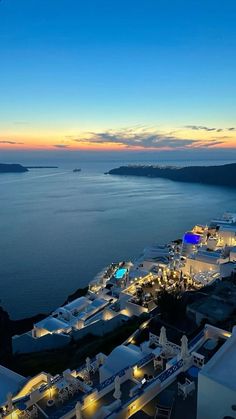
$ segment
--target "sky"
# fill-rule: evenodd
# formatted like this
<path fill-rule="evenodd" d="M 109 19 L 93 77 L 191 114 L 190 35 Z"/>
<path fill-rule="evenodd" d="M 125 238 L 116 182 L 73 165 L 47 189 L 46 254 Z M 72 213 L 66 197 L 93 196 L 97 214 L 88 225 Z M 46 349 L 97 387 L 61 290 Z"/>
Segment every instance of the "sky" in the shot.
<path fill-rule="evenodd" d="M 52 151 L 64 153 L 79 150 L 88 152 L 105 151 L 155 151 L 162 152 L 185 151 L 195 153 L 212 150 L 236 150 L 236 4 L 235 0 L 114 0 L 0 0 L 0 151 Z"/>

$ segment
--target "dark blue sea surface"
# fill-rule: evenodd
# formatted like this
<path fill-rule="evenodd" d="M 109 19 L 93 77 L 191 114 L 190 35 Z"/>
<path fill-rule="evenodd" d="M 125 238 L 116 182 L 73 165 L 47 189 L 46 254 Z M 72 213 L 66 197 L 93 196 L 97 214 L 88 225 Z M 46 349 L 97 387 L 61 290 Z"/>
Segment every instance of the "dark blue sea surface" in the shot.
<path fill-rule="evenodd" d="M 116 260 L 132 259 L 139 255 L 144 247 L 155 242 L 162 243 L 181 237 L 184 231 L 190 228 L 196 223 L 206 223 L 212 218 L 227 210 L 236 210 L 236 194 L 234 189 L 195 184 L 180 183 L 162 179 L 137 178 L 105 175 L 104 172 L 127 162 L 108 161 L 92 162 L 87 161 L 78 163 L 82 170 L 79 174 L 72 171 L 78 164 L 61 163 L 59 169 L 34 169 L 27 173 L 0 175 L 0 297 L 1 303 L 15 319 L 41 312 L 48 312 L 64 302 L 65 298 L 79 287 L 83 287 L 106 265 Z M 172 162 L 171 164 L 183 164 L 186 162 Z"/>

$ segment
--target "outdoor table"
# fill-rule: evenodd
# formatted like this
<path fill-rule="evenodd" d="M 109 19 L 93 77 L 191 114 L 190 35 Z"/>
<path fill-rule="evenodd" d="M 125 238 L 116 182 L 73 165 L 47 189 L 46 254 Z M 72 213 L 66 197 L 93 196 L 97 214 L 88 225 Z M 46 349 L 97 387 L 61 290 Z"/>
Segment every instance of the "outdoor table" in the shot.
<path fill-rule="evenodd" d="M 55 403 L 56 402 L 52 399 L 50 399 L 47 401 L 47 405 L 48 407 L 52 407 Z"/>
<path fill-rule="evenodd" d="M 210 351 L 216 348 L 217 344 L 218 343 L 216 339 L 212 338 L 212 339 L 207 340 L 205 344 L 204 343 L 204 348 Z"/>

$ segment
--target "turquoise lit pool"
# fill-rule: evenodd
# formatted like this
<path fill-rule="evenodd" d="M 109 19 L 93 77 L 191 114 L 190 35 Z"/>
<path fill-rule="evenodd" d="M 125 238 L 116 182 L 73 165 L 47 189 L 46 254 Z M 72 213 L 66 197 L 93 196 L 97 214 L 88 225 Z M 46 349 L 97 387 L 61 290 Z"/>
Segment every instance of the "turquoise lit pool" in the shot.
<path fill-rule="evenodd" d="M 121 268 L 117 270 L 114 276 L 116 279 L 122 279 L 125 275 L 127 273 L 127 269 L 123 268 Z"/>

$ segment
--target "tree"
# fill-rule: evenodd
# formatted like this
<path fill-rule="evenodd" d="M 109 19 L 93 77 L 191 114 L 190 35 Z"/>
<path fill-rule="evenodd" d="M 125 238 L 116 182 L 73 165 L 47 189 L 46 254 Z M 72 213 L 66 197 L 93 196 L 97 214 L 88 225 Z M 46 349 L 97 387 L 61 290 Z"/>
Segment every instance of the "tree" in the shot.
<path fill-rule="evenodd" d="M 163 319 L 171 323 L 173 323 L 185 314 L 185 305 L 182 300 L 182 296 L 180 292 L 175 292 L 169 293 L 168 291 L 164 290 L 159 293 L 158 293 L 156 302 L 160 310 L 161 316 Z"/>

